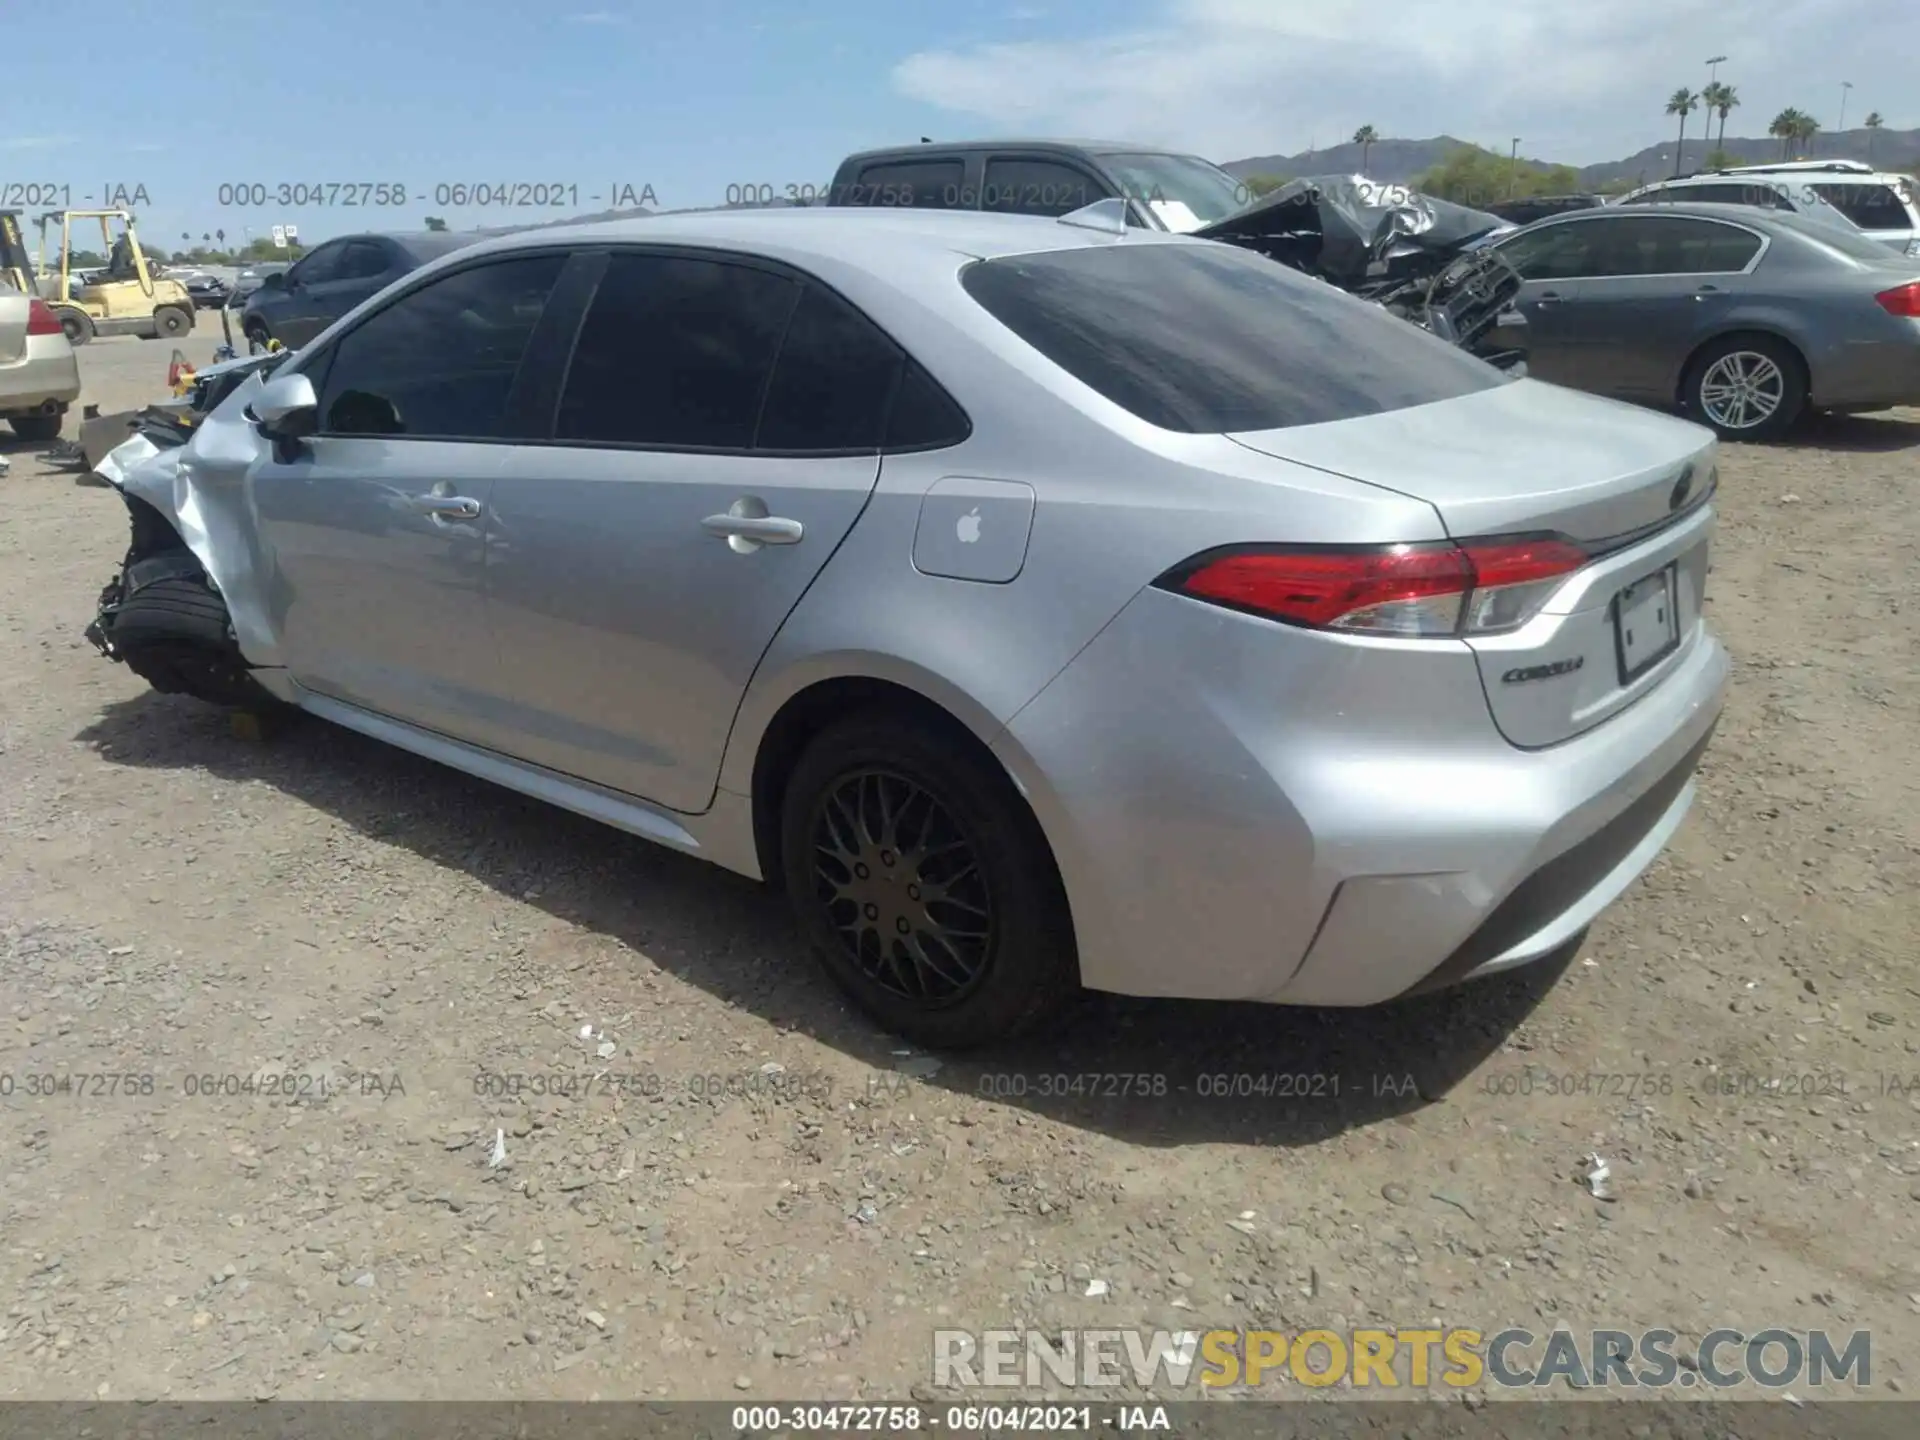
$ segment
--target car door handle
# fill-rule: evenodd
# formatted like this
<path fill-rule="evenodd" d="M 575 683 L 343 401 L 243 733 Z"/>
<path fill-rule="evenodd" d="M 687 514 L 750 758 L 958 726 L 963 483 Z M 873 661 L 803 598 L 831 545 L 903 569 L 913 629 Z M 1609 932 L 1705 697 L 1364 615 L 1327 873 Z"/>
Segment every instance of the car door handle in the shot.
<path fill-rule="evenodd" d="M 1701 299 L 1707 296 L 1720 293 L 1719 288 L 1711 283 L 1704 283 L 1697 287 L 1694 299 Z"/>
<path fill-rule="evenodd" d="M 1559 293 L 1551 291 L 1545 291 L 1534 297 L 1536 302 L 1543 305 L 1561 303 L 1563 298 Z"/>
<path fill-rule="evenodd" d="M 703 530 L 718 538 L 753 542 L 757 545 L 784 545 L 797 543 L 803 538 L 804 530 L 800 521 L 782 517 L 742 515 L 726 513 L 706 517 L 702 522 Z"/>
<path fill-rule="evenodd" d="M 468 497 L 428 493 L 414 497 L 414 506 L 418 512 L 436 518 L 449 519 L 474 519 L 481 514 L 482 507 L 479 501 Z"/>

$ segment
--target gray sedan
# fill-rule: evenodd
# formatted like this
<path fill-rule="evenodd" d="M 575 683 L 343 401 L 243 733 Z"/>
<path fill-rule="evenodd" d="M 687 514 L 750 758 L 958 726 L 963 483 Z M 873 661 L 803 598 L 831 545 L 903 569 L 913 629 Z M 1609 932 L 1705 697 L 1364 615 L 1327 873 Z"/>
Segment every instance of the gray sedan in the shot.
<path fill-rule="evenodd" d="M 519 233 L 432 263 L 330 326 L 264 383 L 251 377 L 176 449 L 124 479 L 136 538 L 88 633 L 155 686 L 248 705 L 273 699 L 782 888 L 825 970 L 886 1026 L 930 1046 L 990 1043 L 1041 1019 L 1078 985 L 1130 994 L 1361 1005 L 1567 953 L 1682 823 L 1729 669 L 1701 614 L 1716 476 L 1714 437 L 1700 426 L 1510 376 L 1360 300 L 1238 248 L 1156 232 L 977 213 L 816 208 L 704 214 Z"/>
<path fill-rule="evenodd" d="M 1644 207 L 1590 209 L 1538 222 L 1497 243 L 1526 281 L 1515 304 L 1525 317 L 1529 369 L 1533 377 L 1637 402 L 1680 406 L 1727 438 L 1762 439 L 1785 433 L 1806 410 L 1862 411 L 1920 403 L 1920 260 L 1902 256 L 1859 233 L 1749 206 L 1691 203 Z"/>

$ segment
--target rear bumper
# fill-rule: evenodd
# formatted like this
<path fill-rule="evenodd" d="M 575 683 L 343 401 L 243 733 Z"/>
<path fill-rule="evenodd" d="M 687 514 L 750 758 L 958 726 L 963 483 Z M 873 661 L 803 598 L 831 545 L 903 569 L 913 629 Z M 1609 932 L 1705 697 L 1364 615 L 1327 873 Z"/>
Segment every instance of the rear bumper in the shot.
<path fill-rule="evenodd" d="M 1145 593 L 1009 726 L 998 747 L 1050 836 L 1073 910 L 1085 984 L 1122 993 L 1341 1006 L 1366 1005 L 1545 957 L 1586 926 L 1650 864 L 1682 821 L 1693 796 L 1691 777 L 1723 706 L 1730 668 L 1724 648 L 1703 628 L 1664 682 L 1594 730 L 1542 750 L 1518 750 L 1494 729 L 1471 655 L 1449 644 L 1357 645 L 1221 612 L 1202 615 L 1178 596 Z"/>
<path fill-rule="evenodd" d="M 64 409 L 77 399 L 81 391 L 81 383 L 76 359 L 64 336 L 29 336 L 20 359 L 0 363 L 0 415 L 31 414 L 52 408 Z"/>

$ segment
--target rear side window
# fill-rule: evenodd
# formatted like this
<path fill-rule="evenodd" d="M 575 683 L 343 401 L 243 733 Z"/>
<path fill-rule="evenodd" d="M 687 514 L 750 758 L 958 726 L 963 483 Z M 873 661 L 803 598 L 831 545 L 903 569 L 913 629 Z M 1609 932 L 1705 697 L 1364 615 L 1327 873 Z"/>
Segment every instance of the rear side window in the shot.
<path fill-rule="evenodd" d="M 368 279 L 383 275 L 389 268 L 389 256 L 382 245 L 370 241 L 353 241 L 348 243 L 337 272 L 330 278 L 341 280 Z"/>
<path fill-rule="evenodd" d="M 816 285 L 807 286 L 792 316 L 768 390 L 755 445 L 760 449 L 810 452 L 878 449 L 883 441 L 888 410 L 904 361 L 904 352 L 848 302 Z"/>
<path fill-rule="evenodd" d="M 961 283 L 974 300 L 1033 348 L 1110 401 L 1162 429 L 1191 433 L 1252 431 L 1336 421 L 1454 398 L 1506 383 L 1504 373 L 1379 308 L 1245 250 L 1211 243 L 1144 243 L 1080 248 L 976 262 L 963 271 Z"/>
<path fill-rule="evenodd" d="M 1822 183 L 1812 186 L 1817 193 L 1863 230 L 1910 230 L 1915 225 L 1899 193 L 1887 184 Z"/>
<path fill-rule="evenodd" d="M 833 197 L 839 204 L 869 206 L 896 206 L 912 208 L 967 208 L 968 197 L 964 195 L 964 162 L 958 158 L 932 158 L 921 160 L 884 163 L 865 167 L 854 184 L 843 187 L 840 195 Z"/>
<path fill-rule="evenodd" d="M 884 444 L 889 451 L 926 450 L 954 445 L 966 439 L 971 432 L 971 422 L 955 401 L 916 361 L 908 358 L 892 405 Z"/>
<path fill-rule="evenodd" d="M 1613 217 L 1583 223 L 1600 229 L 1601 263 L 1593 273 L 1608 276 L 1649 276 L 1731 272 L 1741 271 L 1760 249 L 1761 239 L 1754 233 L 1707 219 L 1679 216 L 1646 215 Z"/>
<path fill-rule="evenodd" d="M 580 330 L 559 407 L 555 435 L 561 441 L 703 449 L 749 449 L 784 330 L 801 295 L 798 282 L 751 266 L 668 255 L 630 254 L 612 256 Z"/>

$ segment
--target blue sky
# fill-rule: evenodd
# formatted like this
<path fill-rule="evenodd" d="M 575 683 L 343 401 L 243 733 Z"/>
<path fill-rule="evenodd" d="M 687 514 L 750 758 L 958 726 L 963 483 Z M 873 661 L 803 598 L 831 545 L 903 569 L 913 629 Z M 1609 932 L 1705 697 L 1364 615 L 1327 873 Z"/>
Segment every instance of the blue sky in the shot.
<path fill-rule="evenodd" d="M 460 228 L 603 209 L 614 187 L 651 188 L 661 207 L 721 203 L 730 185 L 825 184 L 844 152 L 933 134 L 1086 133 L 1183 146 L 1221 160 L 1327 144 L 1367 122 L 1389 136 L 1458 135 L 1574 164 L 1617 157 L 1672 136 L 1661 106 L 1673 87 L 1705 81 L 1704 56 L 1729 53 L 1719 77 L 1739 84 L 1744 101 L 1729 130 L 1759 132 L 1777 108 L 1796 103 L 1833 126 L 1844 80 L 1852 122 L 1877 107 L 1892 127 L 1920 125 L 1920 89 L 1910 81 L 1911 56 L 1920 52 L 1920 8 L 1905 0 L 1551 0 L 1498 8 L 1479 0 L 1320 0 L 1036 0 L 1023 4 L 919 0 L 815 0 L 807 6 L 720 0 L 673 5 L 622 0 L 560 0 L 550 8 L 501 0 L 315 0 L 281 6 L 93 0 L 74 15 L 90 32 L 123 35 L 139 60 L 76 87 L 69 67 L 19 62 L 8 75 L 8 127 L 0 135 L 0 204 L 39 209 L 17 186 L 64 186 L 76 208 L 112 185 L 143 186 L 142 233 L 164 246 L 222 228 L 230 239 L 290 220 L 306 240 L 375 224 L 407 229 L 438 213 Z M 404 184 L 410 202 L 395 210 L 221 205 L 221 185 Z M 435 185 L 549 183 L 577 187 L 579 206 L 536 212 L 436 204 Z"/>

